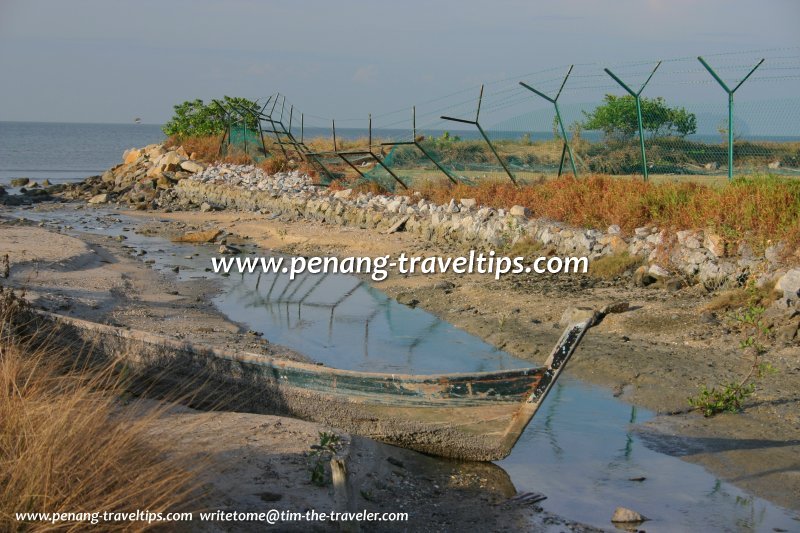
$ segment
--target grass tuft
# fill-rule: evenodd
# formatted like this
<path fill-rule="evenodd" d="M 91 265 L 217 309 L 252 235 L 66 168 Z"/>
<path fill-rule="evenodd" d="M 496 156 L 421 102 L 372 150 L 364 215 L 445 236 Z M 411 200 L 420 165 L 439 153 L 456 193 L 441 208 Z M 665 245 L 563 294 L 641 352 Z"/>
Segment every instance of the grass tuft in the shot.
<path fill-rule="evenodd" d="M 19 321 L 27 319 L 24 303 L 10 291 L 0 288 L 0 440 L 0 524 L 6 524 L 13 530 L 79 530 L 88 526 L 85 522 L 34 523 L 24 524 L 16 521 L 15 512 L 75 512 L 90 511 L 129 512 L 137 509 L 162 512 L 179 509 L 190 500 L 195 484 L 189 465 L 174 457 L 166 458 L 148 439 L 148 427 L 167 407 L 153 408 L 135 401 L 125 403 L 121 376 L 111 364 L 97 365 L 82 362 L 80 355 L 47 342 L 33 341 L 18 333 Z M 132 523 L 103 523 L 102 530 L 131 530 Z"/>
<path fill-rule="evenodd" d="M 643 257 L 632 256 L 625 252 L 620 254 L 610 254 L 591 261 L 589 267 L 589 274 L 594 277 L 605 279 L 613 279 L 623 274 L 628 271 L 636 268 L 644 263 Z"/>

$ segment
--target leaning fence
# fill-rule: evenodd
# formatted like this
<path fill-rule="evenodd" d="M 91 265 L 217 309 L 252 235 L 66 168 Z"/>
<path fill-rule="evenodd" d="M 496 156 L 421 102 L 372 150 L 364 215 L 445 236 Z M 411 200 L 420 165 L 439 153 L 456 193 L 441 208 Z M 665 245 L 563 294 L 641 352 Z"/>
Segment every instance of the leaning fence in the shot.
<path fill-rule="evenodd" d="M 219 103 L 227 127 L 220 150 L 225 151 L 233 145 L 249 153 L 305 162 L 318 172 L 324 184 L 337 179 L 374 181 L 386 188 L 405 187 L 423 180 L 437 179 L 469 183 L 494 178 L 519 184 L 563 174 L 581 175 L 600 174 L 657 179 L 687 178 L 699 181 L 721 181 L 742 175 L 769 173 L 800 177 L 800 47 L 635 62 L 576 64 L 545 69 L 495 81 L 391 111 L 355 117 L 324 117 L 306 114 L 280 94 L 270 95 L 257 111 Z"/>

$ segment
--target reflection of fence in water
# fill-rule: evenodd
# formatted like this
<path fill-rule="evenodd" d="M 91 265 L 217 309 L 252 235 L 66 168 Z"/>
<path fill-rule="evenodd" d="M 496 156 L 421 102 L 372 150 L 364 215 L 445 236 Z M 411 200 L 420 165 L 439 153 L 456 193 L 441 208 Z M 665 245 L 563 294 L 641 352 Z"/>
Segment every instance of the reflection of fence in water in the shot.
<path fill-rule="evenodd" d="M 411 367 L 416 350 L 434 335 L 444 322 L 430 314 L 419 324 L 396 318 L 394 313 L 392 300 L 356 278 L 325 273 L 317 275 L 303 274 L 290 281 L 289 276 L 259 273 L 256 277 L 242 274 L 239 283 L 232 283 L 230 295 L 246 308 L 266 309 L 272 322 L 292 331 L 301 330 L 326 331 L 328 343 L 332 342 L 336 324 L 364 324 L 357 329 L 351 326 L 351 332 L 360 334 L 365 359 L 369 358 L 370 327 L 381 319 L 395 344 L 400 344 L 405 348 L 407 359 L 405 363 Z M 320 310 L 327 310 L 324 324 L 318 314 Z"/>

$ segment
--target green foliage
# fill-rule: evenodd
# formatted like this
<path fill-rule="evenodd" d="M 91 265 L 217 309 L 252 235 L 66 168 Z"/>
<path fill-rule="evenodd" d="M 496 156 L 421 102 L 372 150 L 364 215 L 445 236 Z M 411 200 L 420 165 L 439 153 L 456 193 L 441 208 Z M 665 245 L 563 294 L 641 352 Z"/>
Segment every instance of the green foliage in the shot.
<path fill-rule="evenodd" d="M 163 126 L 162 131 L 168 136 L 186 137 L 196 136 L 220 135 L 225 129 L 225 114 L 215 102 L 206 104 L 200 99 L 195 99 L 174 106 L 174 116 Z M 224 96 L 222 103 L 229 111 L 233 110 L 233 120 L 240 124 L 243 118 L 247 129 L 257 129 L 257 119 L 253 115 L 239 111 L 239 108 L 244 108 L 253 112 L 258 112 L 260 108 L 257 103 L 244 98 Z"/>
<path fill-rule="evenodd" d="M 325 486 L 330 482 L 325 466 L 337 451 L 341 443 L 340 437 L 336 434 L 325 432 L 319 432 L 319 443 L 311 446 L 312 451 L 310 455 L 314 459 L 314 463 L 311 468 L 311 482 L 318 486 Z"/>
<path fill-rule="evenodd" d="M 607 137 L 624 139 L 632 137 L 638 132 L 638 123 L 635 99 L 632 95 L 618 96 L 606 94 L 604 100 L 604 104 L 599 106 L 591 113 L 584 112 L 586 120 L 582 125 L 586 130 L 602 130 Z M 681 107 L 668 107 L 662 97 L 651 98 L 641 97 L 643 129 L 648 132 L 652 138 L 674 135 L 682 137 L 695 133 L 697 128 L 696 118 L 694 114 Z"/>
<path fill-rule="evenodd" d="M 731 382 L 718 389 L 714 387 L 708 389 L 704 384 L 697 396 L 688 398 L 689 405 L 701 411 L 706 418 L 722 412 L 740 412 L 745 399 L 752 395 L 755 390 L 755 383 L 750 379 L 760 378 L 766 373 L 772 373 L 777 371 L 769 362 L 762 362 L 762 356 L 768 351 L 763 341 L 770 333 L 770 328 L 764 324 L 762 316 L 766 308 L 757 303 L 759 298 L 756 287 L 752 285 L 747 289 L 751 292 L 750 301 L 748 306 L 731 315 L 731 318 L 745 328 L 745 337 L 740 343 L 740 347 L 743 351 L 752 353 L 753 358 L 751 368 L 747 374 L 739 383 Z"/>
<path fill-rule="evenodd" d="M 442 135 L 435 140 L 439 144 L 446 144 L 454 142 L 457 142 L 461 140 L 460 136 L 456 135 L 451 136 L 450 131 L 444 131 Z"/>
<path fill-rule="evenodd" d="M 723 386 L 722 388 L 713 387 L 709 390 L 704 384 L 697 396 L 688 399 L 689 403 L 692 407 L 701 411 L 705 417 L 710 417 L 723 412 L 737 412 L 741 411 L 744 400 L 754 392 L 756 384 L 752 383 L 741 385 L 733 382 Z"/>

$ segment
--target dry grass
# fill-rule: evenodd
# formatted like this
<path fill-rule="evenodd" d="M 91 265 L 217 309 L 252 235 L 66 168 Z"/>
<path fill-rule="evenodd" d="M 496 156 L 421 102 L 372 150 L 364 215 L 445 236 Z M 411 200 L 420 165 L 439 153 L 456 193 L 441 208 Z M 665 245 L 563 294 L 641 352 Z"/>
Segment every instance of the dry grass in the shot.
<path fill-rule="evenodd" d="M 68 351 L 47 343 L 35 342 L 18 335 L 16 327 L 21 320 L 28 320 L 24 307 L 12 293 L 0 289 L 0 468 L 0 530 L 83 530 L 87 523 L 65 521 L 54 525 L 42 523 L 21 524 L 14 519 L 17 512 L 82 512 L 91 511 L 130 512 L 138 509 L 159 512 L 175 510 L 186 504 L 195 488 L 194 476 L 183 461 L 174 457 L 168 459 L 148 441 L 147 427 L 166 409 L 147 408 L 134 402 L 123 403 L 124 390 L 120 374 L 109 364 L 96 366 Z M 102 530 L 144 529 L 145 523 L 102 523 Z"/>
<path fill-rule="evenodd" d="M 589 274 L 594 277 L 605 279 L 613 279 L 627 272 L 636 268 L 644 263 L 643 257 L 632 256 L 625 252 L 620 254 L 612 254 L 603 256 L 590 262 L 589 270 Z"/>
<path fill-rule="evenodd" d="M 769 176 L 757 176 L 737 179 L 725 187 L 719 188 L 693 183 L 654 183 L 603 176 L 593 176 L 585 178 L 564 177 L 517 187 L 507 182 L 485 180 L 473 186 L 463 184 L 453 185 L 444 180 L 430 180 L 414 188 L 428 199 L 445 205 L 452 198 L 475 198 L 479 204 L 500 208 L 521 205 L 530 208 L 534 216 L 563 221 L 577 226 L 603 229 L 614 223 L 629 233 L 637 227 L 653 224 L 666 228 L 683 229 L 712 227 L 724 237 L 733 240 L 746 240 L 762 247 L 773 240 L 785 240 L 794 249 L 800 244 L 800 181 Z"/>
<path fill-rule="evenodd" d="M 284 157 L 275 157 L 267 158 L 260 162 L 257 166 L 266 172 L 266 173 L 271 175 L 279 172 L 283 172 L 289 170 L 289 163 Z"/>
<path fill-rule="evenodd" d="M 737 288 L 721 292 L 702 308 L 706 311 L 729 311 L 738 309 L 753 305 L 766 307 L 772 304 L 776 300 L 779 295 L 775 290 L 775 279 L 759 288 L 752 286 Z"/>
<path fill-rule="evenodd" d="M 209 136 L 189 137 L 179 138 L 172 136 L 166 140 L 165 145 L 167 148 L 183 146 L 187 154 L 195 154 L 195 159 L 210 163 L 219 159 L 219 148 L 221 140 L 221 135 L 213 135 Z"/>
<path fill-rule="evenodd" d="M 546 247 L 541 242 L 526 236 L 525 238 L 520 239 L 510 247 L 507 255 L 515 257 L 524 257 L 527 259 L 534 259 L 542 256 L 546 256 L 552 254 L 554 250 Z"/>

